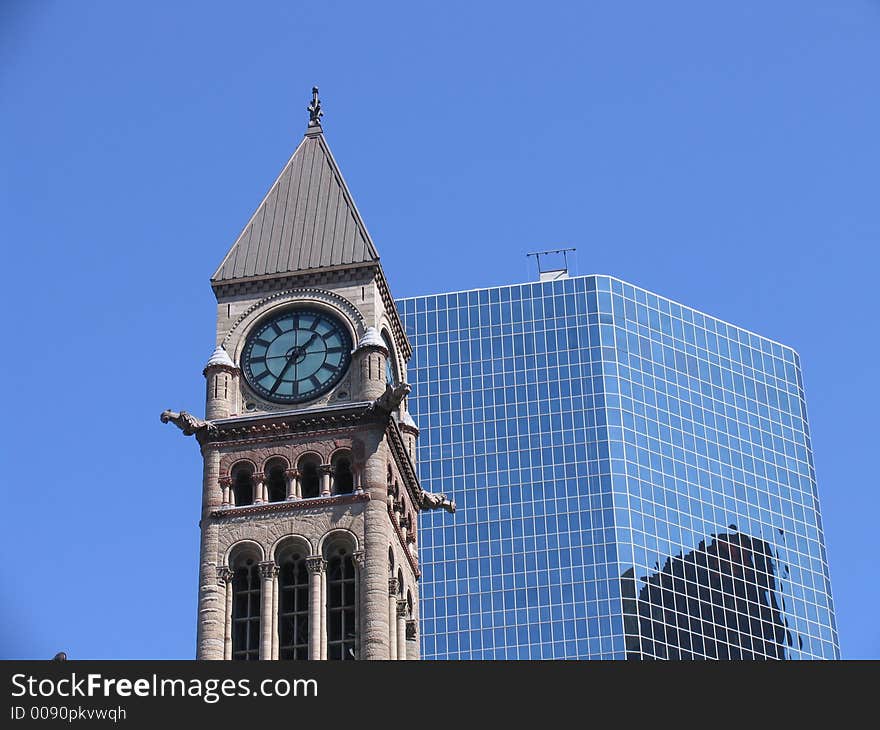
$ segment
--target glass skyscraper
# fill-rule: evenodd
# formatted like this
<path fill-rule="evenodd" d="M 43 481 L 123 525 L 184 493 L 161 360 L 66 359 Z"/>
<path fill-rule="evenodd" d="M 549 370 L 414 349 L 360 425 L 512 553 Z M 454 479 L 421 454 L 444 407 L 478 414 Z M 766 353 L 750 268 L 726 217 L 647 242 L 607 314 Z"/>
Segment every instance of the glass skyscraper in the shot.
<path fill-rule="evenodd" d="M 427 659 L 839 658 L 839 650 L 799 359 L 792 349 L 608 276 L 587 276 L 399 300 L 398 306 L 415 350 L 407 375 L 414 388 L 408 405 L 422 431 L 418 449 L 420 477 L 426 490 L 448 493 L 459 506 L 455 517 L 423 513 L 418 542 L 423 573 L 421 604 L 422 656 Z"/>

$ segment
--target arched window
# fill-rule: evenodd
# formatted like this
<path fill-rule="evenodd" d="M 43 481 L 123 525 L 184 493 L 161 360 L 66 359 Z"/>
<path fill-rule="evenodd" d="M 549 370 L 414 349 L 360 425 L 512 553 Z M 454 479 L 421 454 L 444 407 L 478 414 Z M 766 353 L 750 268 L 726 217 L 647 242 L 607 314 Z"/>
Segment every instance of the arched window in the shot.
<path fill-rule="evenodd" d="M 232 484 L 235 506 L 241 506 L 253 504 L 254 500 L 253 466 L 247 463 L 243 463 L 235 466 L 232 471 Z"/>
<path fill-rule="evenodd" d="M 280 502 L 286 500 L 287 490 L 285 471 L 286 464 L 281 459 L 274 459 L 267 464 L 266 473 L 266 484 L 269 502 Z"/>
<path fill-rule="evenodd" d="M 279 596 L 278 613 L 279 658 L 283 660 L 308 659 L 309 621 L 309 579 L 304 551 L 294 546 L 280 553 L 277 561 L 280 568 L 278 579 Z"/>
<path fill-rule="evenodd" d="M 397 384 L 398 381 L 394 347 L 386 331 L 382 331 L 382 336 L 385 346 L 389 353 L 388 359 L 386 357 L 385 376 L 386 383 L 393 386 Z"/>
<path fill-rule="evenodd" d="M 334 547 L 329 552 L 327 564 L 327 623 L 328 659 L 333 660 L 351 660 L 355 658 L 356 635 L 356 614 L 355 599 L 356 583 L 354 563 L 350 551 L 343 547 Z"/>
<path fill-rule="evenodd" d="M 303 498 L 319 497 L 320 493 L 320 476 L 318 470 L 319 463 L 317 457 L 309 455 L 301 459 L 299 468 L 301 484 L 301 494 Z"/>
<path fill-rule="evenodd" d="M 334 494 L 350 494 L 353 490 L 353 476 L 350 456 L 345 452 L 341 452 L 334 456 L 332 460 L 333 490 Z"/>
<path fill-rule="evenodd" d="M 232 581 L 233 598 L 232 603 L 232 660 L 258 660 L 260 647 L 260 618 L 261 598 L 260 593 L 261 581 L 257 559 L 249 555 L 243 555 L 232 563 L 233 576 Z"/>

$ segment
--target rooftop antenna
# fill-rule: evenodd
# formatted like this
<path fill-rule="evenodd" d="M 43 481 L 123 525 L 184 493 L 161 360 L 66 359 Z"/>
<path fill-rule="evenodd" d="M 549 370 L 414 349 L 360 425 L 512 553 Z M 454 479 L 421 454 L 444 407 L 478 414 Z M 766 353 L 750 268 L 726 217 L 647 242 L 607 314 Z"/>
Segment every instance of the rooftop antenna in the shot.
<path fill-rule="evenodd" d="M 539 277 L 539 281 L 550 281 L 558 279 L 567 278 L 569 269 L 568 264 L 567 253 L 576 251 L 576 248 L 571 247 L 561 249 L 540 251 L 527 253 L 527 257 L 535 257 L 537 262 Z M 550 256 L 562 254 L 562 267 L 557 265 L 553 268 L 545 267 L 542 263 L 541 256 Z"/>

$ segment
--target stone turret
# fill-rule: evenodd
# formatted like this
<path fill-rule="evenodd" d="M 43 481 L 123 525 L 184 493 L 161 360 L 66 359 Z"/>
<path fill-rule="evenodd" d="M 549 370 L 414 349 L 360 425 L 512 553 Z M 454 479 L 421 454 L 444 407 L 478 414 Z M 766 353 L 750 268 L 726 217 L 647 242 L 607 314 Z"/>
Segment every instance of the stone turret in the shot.
<path fill-rule="evenodd" d="M 416 444 L 419 434 L 419 430 L 414 420 L 407 410 L 406 410 L 405 401 L 401 408 L 398 425 L 402 433 L 407 452 L 412 460 L 413 465 L 416 465 Z"/>
<path fill-rule="evenodd" d="M 373 401 L 385 392 L 386 384 L 386 362 L 390 355 L 386 345 L 378 331 L 373 327 L 368 327 L 358 343 L 353 353 L 353 367 L 356 375 L 353 381 L 353 395 L 356 400 Z"/>
<path fill-rule="evenodd" d="M 222 346 L 217 346 L 207 363 L 203 371 L 206 381 L 206 419 L 211 420 L 228 417 L 237 412 L 236 395 L 238 388 L 239 369 Z"/>

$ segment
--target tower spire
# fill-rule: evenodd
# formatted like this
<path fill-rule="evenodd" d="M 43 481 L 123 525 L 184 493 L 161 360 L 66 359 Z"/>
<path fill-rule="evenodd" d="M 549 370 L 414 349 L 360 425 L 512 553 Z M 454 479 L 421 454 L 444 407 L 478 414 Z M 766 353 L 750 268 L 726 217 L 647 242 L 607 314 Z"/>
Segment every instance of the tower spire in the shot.
<path fill-rule="evenodd" d="M 308 127 L 311 129 L 316 127 L 320 129 L 321 125 L 320 119 L 323 115 L 323 111 L 321 107 L 321 103 L 318 95 L 319 89 L 317 86 L 313 86 L 312 91 L 312 100 L 310 104 L 307 108 L 309 115 Z"/>

